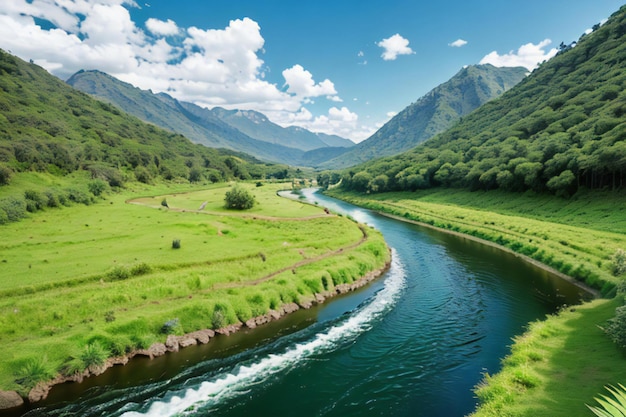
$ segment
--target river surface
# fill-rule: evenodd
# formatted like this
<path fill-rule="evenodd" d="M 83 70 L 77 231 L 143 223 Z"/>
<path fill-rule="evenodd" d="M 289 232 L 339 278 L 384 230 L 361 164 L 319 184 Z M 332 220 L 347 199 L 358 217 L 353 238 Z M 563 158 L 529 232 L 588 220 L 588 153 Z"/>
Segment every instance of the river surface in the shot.
<path fill-rule="evenodd" d="M 272 416 L 407 416 L 450 417 L 467 415 L 477 406 L 472 390 L 485 372 L 494 373 L 499 370 L 501 360 L 509 351 L 512 337 L 523 332 L 527 323 L 544 317 L 564 305 L 578 303 L 584 295 L 580 289 L 512 255 L 467 239 L 387 218 L 367 210 L 305 190 L 306 199 L 379 229 L 394 252 L 391 269 L 377 281 L 363 289 L 308 310 L 301 310 L 267 326 L 225 337 L 217 337 L 207 345 L 191 347 L 153 360 L 139 359 L 82 383 L 55 387 L 43 407 L 27 412 L 25 416 L 221 416 Z"/>

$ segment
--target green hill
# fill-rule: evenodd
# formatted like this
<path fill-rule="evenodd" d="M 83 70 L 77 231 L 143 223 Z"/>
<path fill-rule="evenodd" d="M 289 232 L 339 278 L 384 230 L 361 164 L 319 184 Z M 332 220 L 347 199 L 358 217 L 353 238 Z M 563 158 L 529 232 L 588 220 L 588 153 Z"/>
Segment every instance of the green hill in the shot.
<path fill-rule="evenodd" d="M 434 187 L 456 187 L 472 189 L 549 192 L 565 196 L 573 194 L 583 186 L 590 189 L 623 188 L 626 183 L 626 31 L 626 8 L 622 7 L 603 26 L 596 25 L 593 32 L 582 36 L 578 43 L 563 47 L 558 55 L 542 65 L 515 87 L 501 97 L 484 105 L 450 129 L 410 151 L 400 155 L 365 163 L 344 174 L 342 185 L 347 188 L 361 191 L 410 190 Z"/>
<path fill-rule="evenodd" d="M 157 178 L 179 182 L 218 181 L 276 176 L 284 177 L 287 166 L 261 164 L 252 157 L 231 151 L 214 149 L 192 143 L 182 135 L 169 132 L 124 113 L 111 105 L 95 99 L 72 88 L 37 65 L 25 62 L 0 50 L 0 186 L 7 185 L 20 173 L 35 172 L 60 178 L 71 175 L 90 178 L 101 182 L 99 186 L 120 187 L 129 179 L 148 183 Z M 66 189 L 61 196 L 85 202 L 90 198 L 82 193 L 68 193 Z M 39 200 L 31 209 L 51 203 Z M 0 223 L 7 221 L 7 217 L 0 214 Z"/>
<path fill-rule="evenodd" d="M 525 68 L 497 68 L 491 65 L 476 65 L 465 67 L 448 81 L 440 85 L 396 115 L 372 136 L 331 161 L 321 164 L 322 168 L 343 168 L 384 156 L 390 156 L 406 151 L 455 124 L 463 116 L 468 114 L 488 101 L 499 96 L 522 80 L 528 72 Z"/>

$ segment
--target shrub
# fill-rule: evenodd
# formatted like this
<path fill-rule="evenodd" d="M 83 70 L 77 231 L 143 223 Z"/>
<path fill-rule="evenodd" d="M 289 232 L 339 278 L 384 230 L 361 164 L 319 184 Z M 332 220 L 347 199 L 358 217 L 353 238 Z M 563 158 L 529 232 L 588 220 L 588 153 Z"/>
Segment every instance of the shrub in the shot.
<path fill-rule="evenodd" d="M 0 186 L 4 185 L 8 185 L 10 183 L 13 173 L 13 171 L 9 168 L 3 165 L 0 165 Z"/>
<path fill-rule="evenodd" d="M 180 239 L 174 239 L 172 242 L 172 248 L 175 249 L 179 249 L 181 248 L 181 244 Z"/>
<path fill-rule="evenodd" d="M 611 339 L 615 343 L 622 348 L 626 348 L 626 306 L 623 306 L 616 308 L 616 315 L 608 321 L 606 328 L 604 329 L 606 333 Z"/>
<path fill-rule="evenodd" d="M 163 198 L 161 202 L 161 206 L 168 208 L 169 208 L 166 198 Z"/>
<path fill-rule="evenodd" d="M 253 195 L 242 187 L 238 185 L 234 185 L 232 189 L 226 192 L 225 197 L 225 208 L 230 209 L 244 210 L 252 208 L 255 204 L 255 200 Z"/>
<path fill-rule="evenodd" d="M 86 192 L 80 189 L 76 188 L 70 188 L 67 190 L 68 198 L 72 202 L 88 205 L 92 204 L 92 197 Z"/>
<path fill-rule="evenodd" d="M 133 266 L 130 270 L 130 275 L 135 276 L 144 275 L 149 273 L 153 270 L 152 269 L 150 265 L 144 262 L 143 262 Z"/>
<path fill-rule="evenodd" d="M 134 171 L 134 173 L 136 180 L 142 183 L 149 184 L 152 182 L 152 175 L 148 169 L 146 167 L 142 166 L 137 166 Z"/>
<path fill-rule="evenodd" d="M 113 281 L 122 280 L 129 278 L 131 274 L 129 270 L 126 268 L 122 266 L 115 266 L 112 270 L 107 273 L 107 277 L 111 280 Z"/>
<path fill-rule="evenodd" d="M 108 183 L 105 181 L 101 179 L 98 178 L 93 180 L 88 183 L 88 188 L 91 193 L 95 196 L 99 196 L 103 194 L 108 188 Z"/>
<path fill-rule="evenodd" d="M 626 270 L 626 251 L 620 248 L 615 251 L 611 258 L 612 266 L 612 273 L 616 276 L 623 274 Z"/>
<path fill-rule="evenodd" d="M 42 209 L 47 205 L 47 198 L 41 193 L 37 191 L 31 190 L 25 190 L 24 195 L 26 202 L 26 207 L 27 211 L 33 213 Z"/>
<path fill-rule="evenodd" d="M 6 215 L 9 222 L 14 222 L 26 217 L 27 213 L 26 206 L 26 202 L 22 199 L 14 197 L 6 197 L 0 201 L 0 211 L 4 211 Z"/>

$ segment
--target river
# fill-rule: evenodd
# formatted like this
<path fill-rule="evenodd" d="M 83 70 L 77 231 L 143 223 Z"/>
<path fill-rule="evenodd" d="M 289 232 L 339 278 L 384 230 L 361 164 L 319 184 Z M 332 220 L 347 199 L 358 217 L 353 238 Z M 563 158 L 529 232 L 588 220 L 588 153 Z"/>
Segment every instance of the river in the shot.
<path fill-rule="evenodd" d="M 309 310 L 302 310 L 269 325 L 227 337 L 218 337 L 207 345 L 193 347 L 152 360 L 137 360 L 82 383 L 55 387 L 41 408 L 27 412 L 25 416 L 217 416 L 224 417 L 247 416 L 407 416 L 450 417 L 467 415 L 477 406 L 472 390 L 486 372 L 497 373 L 502 358 L 508 353 L 512 337 L 523 332 L 526 324 L 555 312 L 563 305 L 578 303 L 584 295 L 580 289 L 515 256 L 465 238 L 390 219 L 367 210 L 306 190 L 306 199 L 381 230 L 393 252 L 392 267 L 382 278 L 363 289 Z"/>

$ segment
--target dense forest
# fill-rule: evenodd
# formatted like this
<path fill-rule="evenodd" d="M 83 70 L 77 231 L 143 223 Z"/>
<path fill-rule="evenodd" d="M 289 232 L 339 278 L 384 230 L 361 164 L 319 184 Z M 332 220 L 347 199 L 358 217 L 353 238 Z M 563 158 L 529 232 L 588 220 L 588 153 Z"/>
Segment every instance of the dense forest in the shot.
<path fill-rule="evenodd" d="M 455 187 L 476 190 L 500 189 L 521 192 L 529 190 L 552 193 L 561 196 L 570 196 L 582 187 L 590 189 L 623 189 L 626 184 L 626 7 L 622 7 L 602 26 L 596 25 L 591 33 L 583 35 L 578 42 L 568 45 L 562 44 L 558 55 L 539 66 L 522 82 L 499 98 L 488 103 L 464 118 L 452 128 L 401 155 L 371 161 L 344 171 L 340 174 L 342 188 L 371 193 L 398 190 L 414 190 L 435 187 Z M 321 185 L 333 184 L 333 175 L 327 171 L 319 175 Z"/>
<path fill-rule="evenodd" d="M 285 178 L 295 171 L 286 165 L 262 163 L 250 156 L 229 150 L 215 149 L 192 143 L 184 136 L 169 132 L 124 113 L 114 106 L 97 100 L 72 88 L 33 63 L 28 63 L 0 50 L 0 191 L 22 172 L 36 172 L 57 177 L 79 176 L 81 180 L 72 180 L 67 184 L 43 190 L 26 190 L 23 196 L 1 196 L 0 201 L 0 224 L 21 219 L 26 212 L 75 202 L 88 204 L 107 189 L 124 186 L 127 181 L 150 183 L 157 180 L 180 182 L 218 182 L 235 179 Z"/>

